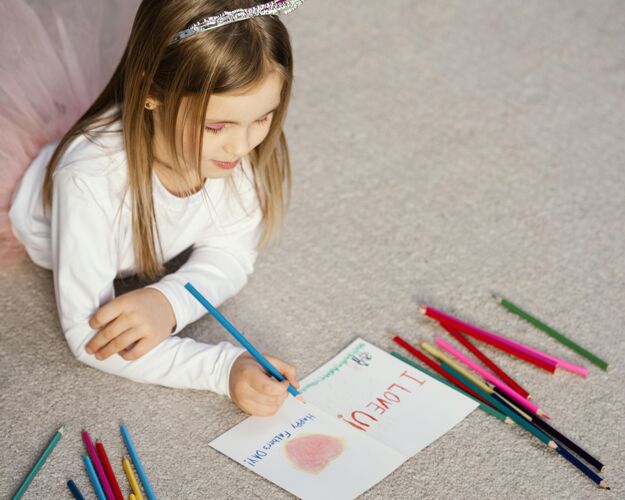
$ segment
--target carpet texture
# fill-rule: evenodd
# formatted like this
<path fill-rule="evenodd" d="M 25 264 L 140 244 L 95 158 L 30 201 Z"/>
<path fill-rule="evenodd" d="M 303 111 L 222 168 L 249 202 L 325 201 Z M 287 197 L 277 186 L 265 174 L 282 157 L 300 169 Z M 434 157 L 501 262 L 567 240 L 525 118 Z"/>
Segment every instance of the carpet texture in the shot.
<path fill-rule="evenodd" d="M 602 459 L 612 491 L 602 491 L 569 464 L 518 428 L 506 425 L 478 410 L 365 494 L 363 498 L 625 498 L 625 392 L 623 388 L 625 268 L 625 10 L 621 1 L 447 1 L 398 0 L 391 2 L 309 0 L 287 20 L 295 52 L 296 79 L 287 130 L 294 171 L 293 198 L 281 242 L 262 253 L 247 287 L 221 309 L 259 348 L 293 363 L 303 377 L 359 336 L 391 351 L 390 330 L 414 341 L 447 334 L 416 312 L 421 302 L 591 368 L 588 380 L 561 371 L 553 375 L 490 349 L 485 351 L 528 388 L 555 426 Z M 126 421 L 158 498 L 290 498 L 289 494 L 208 447 L 208 442 L 245 418 L 233 403 L 215 394 L 141 385 L 80 365 L 67 349 L 57 318 L 51 273 L 26 262 L 0 275 L 1 333 L 0 356 L 2 435 L 0 496 L 10 496 L 56 429 L 65 422 L 67 433 L 29 489 L 26 498 L 70 498 L 65 483 L 70 478 L 93 497 L 81 460 L 83 427 L 106 444 L 117 475 L 122 478 L 120 458 L 125 452 L 117 424 Z M 489 294 L 494 290 L 532 312 L 611 363 L 606 373 L 495 304 Z M 211 343 L 230 338 L 227 332 L 206 316 L 182 333 Z"/>

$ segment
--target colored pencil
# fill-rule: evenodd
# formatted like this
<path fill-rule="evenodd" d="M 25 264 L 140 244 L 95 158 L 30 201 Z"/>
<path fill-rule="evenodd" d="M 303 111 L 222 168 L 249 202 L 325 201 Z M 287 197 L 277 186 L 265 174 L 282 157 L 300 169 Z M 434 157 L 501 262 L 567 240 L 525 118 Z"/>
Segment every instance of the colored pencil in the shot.
<path fill-rule="evenodd" d="M 441 326 L 451 335 L 471 352 L 505 382 L 524 398 L 531 399 L 531 395 L 487 356 L 481 351 L 467 338 L 459 333 L 453 328 L 442 322 Z"/>
<path fill-rule="evenodd" d="M 500 411 L 509 417 L 521 427 L 525 429 L 549 447 L 554 448 L 558 445 L 552 439 L 539 429 L 534 426 L 522 416 L 505 405 L 498 401 L 466 377 L 444 362 L 441 362 L 441 367 L 446 371 L 460 380 L 484 397 Z"/>
<path fill-rule="evenodd" d="M 143 500 L 143 496 L 141 493 L 140 487 L 138 483 L 132 470 L 132 467 L 128 459 L 128 457 L 124 457 L 122 461 L 122 465 L 127 477 L 132 490 L 137 500 Z"/>
<path fill-rule="evenodd" d="M 554 374 L 557 364 L 545 354 L 538 351 L 532 352 L 527 348 L 516 348 L 511 345 L 512 341 L 504 337 L 474 326 L 455 317 L 431 307 L 422 305 L 418 308 L 422 314 L 436 320 L 442 324 L 446 324 L 466 335 L 469 335 L 481 341 L 535 365 Z"/>
<path fill-rule="evenodd" d="M 562 456 L 586 475 L 594 482 L 600 487 L 604 489 L 610 489 L 604 479 L 589 468 L 576 457 L 563 447 L 559 445 L 555 450 Z"/>
<path fill-rule="evenodd" d="M 113 470 L 103 445 L 99 440 L 96 440 L 96 450 L 103 466 L 106 475 L 116 500 L 124 500 L 123 496 Z"/>
<path fill-rule="evenodd" d="M 77 486 L 73 480 L 67 480 L 67 485 L 71 493 L 76 500 L 85 500 L 84 497 Z"/>
<path fill-rule="evenodd" d="M 551 371 L 551 366 L 561 368 L 581 377 L 588 377 L 588 368 L 572 363 L 566 360 L 539 350 L 511 339 L 492 333 L 487 337 L 480 340 L 520 358 L 527 356 L 530 363 L 534 359 L 544 361 L 549 364 L 548 370 Z M 479 339 L 477 335 L 472 335 Z"/>
<path fill-rule="evenodd" d="M 122 422 L 120 429 L 124 441 L 133 463 L 143 485 L 148 500 L 155 500 L 156 497 L 138 455 L 131 437 L 126 426 Z M 138 499 L 139 495 L 137 495 Z"/>
<path fill-rule="evenodd" d="M 135 495 L 131 493 L 129 496 L 128 500 L 136 500 L 136 496 Z"/>
<path fill-rule="evenodd" d="M 85 445 L 93 466 L 96 472 L 103 490 L 108 500 L 116 500 L 101 462 L 96 451 L 89 433 L 83 429 L 82 433 L 82 437 Z"/>
<path fill-rule="evenodd" d="M 540 408 L 534 403 L 528 400 L 517 393 L 504 382 L 481 367 L 441 338 L 436 338 L 436 344 L 451 354 L 457 359 L 486 380 L 504 392 L 508 397 L 512 399 L 518 404 L 535 414 L 540 415 L 544 414 Z"/>
<path fill-rule="evenodd" d="M 526 350 L 514 349 L 507 343 L 503 343 L 495 337 L 501 337 L 487 331 L 469 324 L 443 312 L 431 307 L 420 306 L 419 310 L 423 314 L 442 323 L 447 324 L 465 334 L 496 347 L 554 374 L 557 363 L 544 356 L 537 355 Z"/>
<path fill-rule="evenodd" d="M 513 344 L 512 341 L 508 342 L 501 337 L 501 340 L 492 336 L 488 336 L 474 332 L 462 332 L 462 334 L 470 336 L 479 341 L 496 348 L 512 356 L 525 361 L 551 373 L 555 373 L 559 363 L 554 359 L 549 358 L 547 355 L 536 352 L 532 352 L 528 347 L 520 347 Z"/>
<path fill-rule="evenodd" d="M 84 464 L 98 500 L 106 500 L 105 494 L 100 483 L 92 462 L 88 455 L 84 455 L 83 460 Z"/>
<path fill-rule="evenodd" d="M 468 393 L 464 391 L 454 384 L 450 383 L 447 379 L 439 376 L 420 366 L 396 352 L 392 350 L 391 355 L 411 366 L 416 369 L 440 382 L 478 403 L 481 410 L 497 418 L 507 424 L 511 424 L 512 420 L 504 414 L 487 404 L 472 396 Z"/>
<path fill-rule="evenodd" d="M 440 366 L 402 338 L 396 335 L 392 338 L 394 342 L 401 346 L 414 356 L 434 370 L 434 371 L 474 397 L 481 400 L 481 397 L 474 392 L 469 388 L 456 379 L 455 379 L 446 372 L 441 369 Z"/>
<path fill-rule="evenodd" d="M 483 391 L 488 394 L 492 395 L 494 393 L 494 389 L 458 364 L 435 347 L 425 342 L 420 342 L 421 347 L 437 359 L 440 363 L 442 368 L 443 363 L 453 368 L 457 372 L 463 375 L 463 377 L 469 380 Z M 529 415 L 512 403 L 508 401 L 509 405 L 514 407 L 515 410 L 529 419 Z M 442 371 L 449 373 L 447 369 Z M 486 400 L 491 404 L 490 399 Z"/>
<path fill-rule="evenodd" d="M 465 334 L 469 335 L 481 341 L 515 356 L 542 367 L 543 362 L 545 365 L 545 369 L 552 372 L 557 368 L 561 368 L 580 376 L 587 377 L 589 372 L 587 368 L 570 362 L 566 360 L 538 350 L 521 343 L 500 335 L 485 330 L 477 329 Z M 446 322 L 440 322 L 442 326 L 445 326 Z"/>
<path fill-rule="evenodd" d="M 63 435 L 66 426 L 62 425 L 53 436 L 46 447 L 37 460 L 26 477 L 22 482 L 16 493 L 15 493 L 12 500 L 19 500 L 24 494 L 35 477 L 41 469 L 45 462 L 56 446 Z"/>
<path fill-rule="evenodd" d="M 484 394 L 496 405 L 498 409 L 510 417 L 518 424 L 551 448 L 557 451 L 564 458 L 574 465 L 602 488 L 608 488 L 605 481 L 568 452 L 563 447 L 559 445 L 531 422 L 515 411 L 491 396 Z M 472 382 L 465 378 L 451 367 L 441 362 L 441 367 L 471 387 Z M 476 391 L 481 392 L 480 388 L 476 386 L 472 386 Z"/>
<path fill-rule="evenodd" d="M 274 377 L 281 382 L 286 379 L 260 352 L 256 350 L 254 346 L 224 317 L 191 283 L 186 283 L 185 287 L 215 318 L 228 332 L 232 334 L 235 338 L 256 360 L 264 369 Z M 294 397 L 303 401 L 302 395 L 289 383 L 288 390 Z"/>
<path fill-rule="evenodd" d="M 503 298 L 493 295 L 496 301 L 511 312 L 519 316 L 561 343 L 587 359 L 604 370 L 608 369 L 608 363 L 597 356 L 591 353 L 581 346 L 567 337 L 528 313 L 516 305 Z"/>
<path fill-rule="evenodd" d="M 560 443 L 585 460 L 599 471 L 603 471 L 604 464 L 588 452 L 571 440 L 566 436 L 536 415 L 529 416 L 529 421 L 539 428 L 544 432 L 552 437 L 556 442 Z M 494 394 L 492 396 L 497 399 L 500 398 L 498 395 Z M 505 404 L 507 403 L 503 398 L 499 399 Z"/>

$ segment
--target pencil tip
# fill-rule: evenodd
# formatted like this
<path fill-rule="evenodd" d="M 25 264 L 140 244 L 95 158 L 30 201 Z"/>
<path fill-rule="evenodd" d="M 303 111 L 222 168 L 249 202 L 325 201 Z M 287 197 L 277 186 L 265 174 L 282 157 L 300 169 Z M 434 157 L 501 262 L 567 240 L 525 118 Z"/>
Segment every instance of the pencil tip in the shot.
<path fill-rule="evenodd" d="M 548 446 L 553 449 L 556 450 L 558 447 L 556 443 L 552 440 L 550 442 L 549 440 Z"/>
<path fill-rule="evenodd" d="M 62 435 L 64 433 L 65 429 L 65 424 L 61 424 L 63 425 L 58 429 L 58 432 Z"/>
<path fill-rule="evenodd" d="M 492 298 L 495 299 L 496 302 L 501 303 L 501 297 L 494 293 L 491 293 Z"/>
<path fill-rule="evenodd" d="M 425 315 L 427 307 L 421 304 L 420 304 L 418 308 L 419 308 L 419 312 L 424 315 Z"/>

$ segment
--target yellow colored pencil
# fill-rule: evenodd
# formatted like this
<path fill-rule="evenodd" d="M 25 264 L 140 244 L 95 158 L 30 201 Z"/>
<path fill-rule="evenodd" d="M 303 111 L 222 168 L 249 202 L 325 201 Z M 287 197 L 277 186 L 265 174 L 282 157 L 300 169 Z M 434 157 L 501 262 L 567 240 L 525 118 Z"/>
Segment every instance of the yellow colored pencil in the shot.
<path fill-rule="evenodd" d="M 437 348 L 425 342 L 420 342 L 421 347 L 433 356 L 454 369 L 480 388 L 489 394 L 493 394 L 495 392 L 491 387 L 480 380 L 471 373 L 444 354 Z M 498 394 L 511 407 L 525 418 L 531 421 L 530 416 L 511 402 L 506 398 Z"/>
<path fill-rule="evenodd" d="M 131 465 L 127 457 L 124 457 L 122 462 L 123 468 L 125 472 L 135 497 L 135 500 L 143 500 L 143 496 L 141 492 L 140 488 L 137 482 Z"/>
<path fill-rule="evenodd" d="M 128 500 L 136 500 L 136 498 L 134 494 L 130 494 Z"/>

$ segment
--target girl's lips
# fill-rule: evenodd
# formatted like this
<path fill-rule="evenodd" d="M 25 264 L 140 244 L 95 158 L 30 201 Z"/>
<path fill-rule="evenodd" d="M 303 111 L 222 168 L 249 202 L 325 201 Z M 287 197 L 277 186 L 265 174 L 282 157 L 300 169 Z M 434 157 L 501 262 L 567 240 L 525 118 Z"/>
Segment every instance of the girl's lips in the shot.
<path fill-rule="evenodd" d="M 216 160 L 212 160 L 219 168 L 226 169 L 228 170 L 233 168 L 238 164 L 240 160 L 238 160 L 231 162 L 221 162 Z"/>

